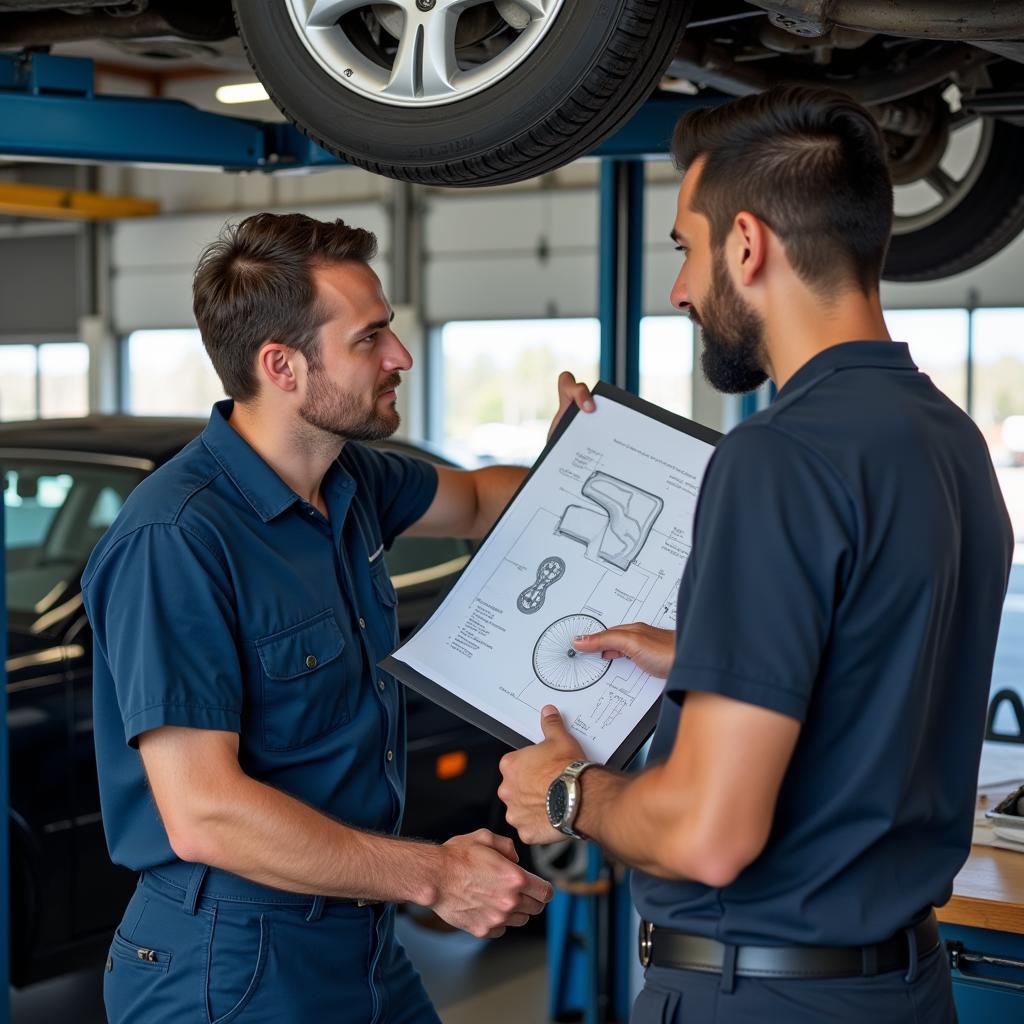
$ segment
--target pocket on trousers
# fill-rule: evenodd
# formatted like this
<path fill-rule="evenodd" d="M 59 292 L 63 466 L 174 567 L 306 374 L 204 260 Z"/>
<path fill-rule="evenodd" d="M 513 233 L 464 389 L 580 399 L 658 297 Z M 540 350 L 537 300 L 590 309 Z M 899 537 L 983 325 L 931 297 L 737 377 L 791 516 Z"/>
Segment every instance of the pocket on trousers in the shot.
<path fill-rule="evenodd" d="M 635 1000 L 630 1018 L 630 1024 L 674 1024 L 678 1007 L 680 1002 L 680 993 L 653 988 L 645 985 Z"/>
<path fill-rule="evenodd" d="M 264 916 L 230 912 L 217 912 L 211 934 L 206 976 L 207 1017 L 210 1024 L 230 1024 L 250 1003 L 256 994 L 263 976 L 269 949 L 269 920 Z"/>
<path fill-rule="evenodd" d="M 125 939 L 118 928 L 114 935 L 109 952 L 111 959 L 125 963 L 144 971 L 153 971 L 166 974 L 171 961 L 171 953 L 143 946 Z"/>
<path fill-rule="evenodd" d="M 169 1016 L 165 1012 L 169 1000 L 173 1001 L 178 986 L 174 974 L 169 970 L 172 958 L 168 952 L 150 948 L 128 941 L 118 930 L 112 940 L 103 974 L 103 996 L 108 1024 L 127 1024 L 139 1021 L 170 1021 L 180 1014 Z"/>

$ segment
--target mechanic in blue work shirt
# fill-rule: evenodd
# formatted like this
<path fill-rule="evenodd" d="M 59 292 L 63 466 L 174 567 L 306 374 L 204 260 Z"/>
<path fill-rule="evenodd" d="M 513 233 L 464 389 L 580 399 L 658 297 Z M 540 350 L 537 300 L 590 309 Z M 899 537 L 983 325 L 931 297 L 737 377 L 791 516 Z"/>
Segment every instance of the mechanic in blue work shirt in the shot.
<path fill-rule="evenodd" d="M 518 867 L 512 841 L 483 830 L 437 845 L 396 838 L 403 810 L 406 735 L 403 696 L 395 680 L 375 666 L 397 643 L 396 597 L 382 555 L 399 533 L 482 537 L 526 473 L 515 466 L 460 472 L 361 444 L 390 435 L 398 425 L 395 390 L 413 361 L 391 328 L 393 313 L 369 264 L 376 240 L 365 230 L 297 215 L 258 214 L 229 229 L 202 254 L 194 281 L 194 308 L 207 350 L 230 399 L 216 404 L 203 434 L 138 486 L 94 552 L 82 580 L 86 606 L 95 634 L 94 723 L 103 818 L 112 859 L 142 874 L 105 962 L 105 1001 L 110 1022 L 429 1022 L 437 1019 L 417 975 L 393 935 L 395 901 L 416 902 L 476 936 L 494 936 L 540 912 L 551 895 L 549 884 Z M 559 417 L 571 401 L 591 408 L 588 389 L 561 375 Z"/>
<path fill-rule="evenodd" d="M 771 406 L 737 426 L 720 444 L 708 465 L 699 498 L 691 554 L 681 584 L 676 634 L 637 623 L 584 638 L 577 649 L 630 658 L 668 684 L 646 771 L 634 777 L 580 766 L 559 777 L 582 753 L 552 707 L 542 713 L 545 741 L 502 760 L 508 819 L 528 842 L 551 842 L 571 827 L 636 868 L 632 889 L 642 920 L 640 955 L 647 974 L 631 1018 L 638 1024 L 821 1024 L 948 1024 L 956 1020 L 949 973 L 932 908 L 945 902 L 970 849 L 978 768 L 996 639 L 1013 549 L 1012 532 L 985 442 L 973 423 L 916 368 L 905 344 L 890 341 L 879 300 L 879 279 L 892 223 L 892 192 L 881 132 L 869 113 L 838 93 L 789 87 L 687 114 L 676 129 L 673 155 L 684 173 L 672 236 L 685 257 L 671 300 L 703 329 L 703 372 L 721 392 L 748 392 L 770 377 L 779 389 Z M 578 790 L 576 815 L 566 813 L 568 787 Z"/>

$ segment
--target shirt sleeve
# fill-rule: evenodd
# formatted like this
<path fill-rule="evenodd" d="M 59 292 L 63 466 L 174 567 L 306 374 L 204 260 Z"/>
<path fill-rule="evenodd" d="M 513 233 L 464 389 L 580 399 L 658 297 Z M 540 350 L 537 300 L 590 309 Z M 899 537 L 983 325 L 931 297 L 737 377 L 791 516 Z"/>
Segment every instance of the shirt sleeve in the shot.
<path fill-rule="evenodd" d="M 695 520 L 693 548 L 680 590 L 676 656 L 665 691 L 678 701 L 686 691 L 713 692 L 773 710 L 803 722 L 830 633 L 835 608 L 847 580 L 853 557 L 855 535 L 852 506 L 844 485 L 829 465 L 801 442 L 768 425 L 741 426 L 721 442 L 706 471 Z"/>
<path fill-rule="evenodd" d="M 372 488 L 380 522 L 382 539 L 386 548 L 390 548 L 397 537 L 424 514 L 434 499 L 438 483 L 437 470 L 430 462 L 402 453 L 365 447 L 360 450 L 366 466 L 367 481 Z"/>
<path fill-rule="evenodd" d="M 188 529 L 175 524 L 152 524 L 137 529 L 114 542 L 83 584 L 87 614 L 94 629 L 95 657 L 104 657 L 113 679 L 127 743 L 136 746 L 140 733 L 162 726 L 172 725 L 239 732 L 242 700 L 242 674 L 235 643 L 236 613 L 230 576 L 208 542 Z"/>

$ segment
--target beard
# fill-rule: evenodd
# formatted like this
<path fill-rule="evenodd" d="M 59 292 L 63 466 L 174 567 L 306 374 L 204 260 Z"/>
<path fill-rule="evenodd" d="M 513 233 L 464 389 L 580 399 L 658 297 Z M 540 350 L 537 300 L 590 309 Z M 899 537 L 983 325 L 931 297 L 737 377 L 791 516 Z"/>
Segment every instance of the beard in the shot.
<path fill-rule="evenodd" d="M 378 407 L 379 394 L 398 386 L 401 381 L 399 374 L 392 374 L 376 392 L 368 406 L 362 404 L 357 396 L 341 390 L 330 381 L 322 369 L 310 367 L 307 394 L 298 414 L 310 425 L 343 440 L 374 441 L 390 437 L 397 429 L 401 421 L 393 402 L 382 412 Z"/>
<path fill-rule="evenodd" d="M 696 314 L 691 306 L 690 318 L 702 331 L 703 350 L 701 356 L 702 371 L 709 384 L 717 391 L 729 394 L 738 394 L 753 391 L 767 380 L 763 321 L 738 293 L 726 267 L 723 253 L 720 249 L 713 256 L 712 285 L 701 305 L 702 313 Z"/>

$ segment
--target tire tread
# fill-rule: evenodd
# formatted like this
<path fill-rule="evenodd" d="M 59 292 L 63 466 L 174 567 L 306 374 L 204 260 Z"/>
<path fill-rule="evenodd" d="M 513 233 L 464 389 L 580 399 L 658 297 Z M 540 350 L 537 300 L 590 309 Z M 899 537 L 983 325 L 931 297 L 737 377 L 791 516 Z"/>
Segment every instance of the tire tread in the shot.
<path fill-rule="evenodd" d="M 567 97 L 539 123 L 486 154 L 424 165 L 401 164 L 369 160 L 344 152 L 287 111 L 267 83 L 263 83 L 272 101 L 309 140 L 341 159 L 375 173 L 420 185 L 471 186 L 507 184 L 548 172 L 593 149 L 640 106 L 671 60 L 689 15 L 691 3 L 681 0 L 627 0 L 602 53 Z M 241 43 L 252 66 L 257 65 L 235 12 L 235 21 Z M 638 66 L 645 70 L 640 76 L 633 75 Z"/>

